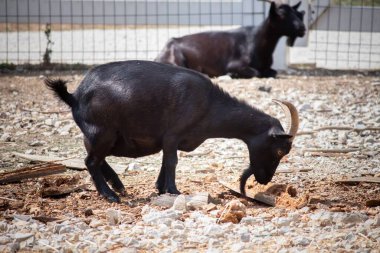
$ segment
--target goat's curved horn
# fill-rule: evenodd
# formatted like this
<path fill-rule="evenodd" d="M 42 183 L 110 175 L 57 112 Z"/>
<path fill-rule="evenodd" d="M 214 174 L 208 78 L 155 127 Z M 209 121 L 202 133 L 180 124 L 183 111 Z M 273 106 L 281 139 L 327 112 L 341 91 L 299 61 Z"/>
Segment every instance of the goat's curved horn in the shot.
<path fill-rule="evenodd" d="M 286 116 L 287 124 L 288 130 L 287 128 L 287 133 L 293 137 L 289 140 L 293 141 L 298 130 L 299 124 L 299 117 L 298 112 L 294 105 L 291 103 L 286 101 L 278 100 L 275 99 L 272 101 L 280 105 L 284 112 Z"/>

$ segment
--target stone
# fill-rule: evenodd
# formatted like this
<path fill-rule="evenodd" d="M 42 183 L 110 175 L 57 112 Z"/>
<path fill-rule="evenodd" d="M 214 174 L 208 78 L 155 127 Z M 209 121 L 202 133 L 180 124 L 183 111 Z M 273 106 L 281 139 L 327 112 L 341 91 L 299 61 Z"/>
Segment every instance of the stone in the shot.
<path fill-rule="evenodd" d="M 29 146 L 36 147 L 42 146 L 46 144 L 46 142 L 44 141 L 35 140 L 31 142 L 30 141 Z"/>
<path fill-rule="evenodd" d="M 6 232 L 8 230 L 8 226 L 7 222 L 3 221 L 0 221 L 0 232 Z"/>
<path fill-rule="evenodd" d="M 118 225 L 120 223 L 121 219 L 121 211 L 119 210 L 111 209 L 107 209 L 106 212 L 106 218 L 110 226 Z"/>
<path fill-rule="evenodd" d="M 376 217 L 374 219 L 374 221 L 373 226 L 378 227 L 380 226 L 380 214 L 376 215 Z"/>
<path fill-rule="evenodd" d="M 342 218 L 341 222 L 345 224 L 349 224 L 353 223 L 354 224 L 366 221 L 368 218 L 368 216 L 363 214 L 357 213 L 351 213 Z"/>
<path fill-rule="evenodd" d="M 0 245 L 3 245 L 8 243 L 12 241 L 11 240 L 8 236 L 0 236 Z"/>
<path fill-rule="evenodd" d="M 208 226 L 207 226 L 204 231 L 204 234 L 208 236 L 216 238 L 220 237 L 225 233 L 221 226 L 216 224 L 212 224 Z"/>
<path fill-rule="evenodd" d="M 132 171 L 137 170 L 141 169 L 139 167 L 139 165 L 138 167 L 136 163 L 130 163 L 128 166 L 128 170 Z"/>
<path fill-rule="evenodd" d="M 17 214 L 19 215 L 14 215 L 13 218 L 16 219 L 24 221 L 29 221 L 33 218 L 32 217 L 31 215 L 23 215 Z"/>
<path fill-rule="evenodd" d="M 10 134 L 8 133 L 3 133 L 0 138 L 0 141 L 7 142 L 11 142 L 12 140 L 12 138 Z"/>
<path fill-rule="evenodd" d="M 92 219 L 90 223 L 89 224 L 90 227 L 92 228 L 96 228 L 105 224 L 99 220 L 95 219 Z"/>
<path fill-rule="evenodd" d="M 240 235 L 240 240 L 243 242 L 249 242 L 250 240 L 250 234 L 248 233 L 244 233 Z"/>
<path fill-rule="evenodd" d="M 196 195 L 189 196 L 186 205 L 188 210 L 196 210 L 201 209 L 206 206 L 209 202 L 210 196 L 208 192 L 202 192 L 198 193 L 194 194 Z"/>
<path fill-rule="evenodd" d="M 18 242 L 20 242 L 26 240 L 31 237 L 34 237 L 34 234 L 30 233 L 16 233 L 13 235 L 13 239 Z"/>
<path fill-rule="evenodd" d="M 145 223 L 150 224 L 156 224 L 163 223 L 167 225 L 175 220 L 179 218 L 180 214 L 176 211 L 171 209 L 168 209 L 163 211 L 159 211 L 152 209 L 151 210 L 151 211 L 143 216 L 142 218 Z"/>
<path fill-rule="evenodd" d="M 299 236 L 293 239 L 293 244 L 297 246 L 300 246 L 305 247 L 309 245 L 311 241 L 310 239 L 305 237 Z"/>
<path fill-rule="evenodd" d="M 218 223 L 227 223 L 225 222 L 239 223 L 242 219 L 242 218 L 246 216 L 246 206 L 238 200 L 233 200 L 229 202 L 228 202 L 225 207 L 221 214 L 219 220 L 218 218 Z"/>
<path fill-rule="evenodd" d="M 60 228 L 58 233 L 60 234 L 71 233 L 74 231 L 74 227 L 70 225 L 65 225 Z"/>
<path fill-rule="evenodd" d="M 54 126 L 55 122 L 56 121 L 50 118 L 48 119 L 46 119 L 44 123 L 45 125 L 50 126 Z"/>
<path fill-rule="evenodd" d="M 258 222 L 257 218 L 255 218 L 251 216 L 246 216 L 245 218 L 244 216 L 240 222 L 240 224 L 245 225 L 254 225 L 258 223 Z"/>
<path fill-rule="evenodd" d="M 182 195 L 177 196 L 175 200 L 174 201 L 172 208 L 174 210 L 179 211 L 183 211 L 183 212 L 187 210 L 186 199 L 185 195 L 181 194 Z"/>
<path fill-rule="evenodd" d="M 293 220 L 292 218 L 286 217 L 276 217 L 272 219 L 272 222 L 279 227 L 285 226 L 289 226 Z"/>
<path fill-rule="evenodd" d="M 243 243 L 233 243 L 230 248 L 231 252 L 240 252 L 245 248 L 245 244 Z"/>

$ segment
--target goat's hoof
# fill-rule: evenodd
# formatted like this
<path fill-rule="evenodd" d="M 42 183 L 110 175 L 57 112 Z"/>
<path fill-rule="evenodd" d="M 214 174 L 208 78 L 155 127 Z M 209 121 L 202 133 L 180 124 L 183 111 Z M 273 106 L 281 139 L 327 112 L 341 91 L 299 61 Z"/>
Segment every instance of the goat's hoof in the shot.
<path fill-rule="evenodd" d="M 121 202 L 119 197 L 115 194 L 116 195 L 106 194 L 108 195 L 103 195 L 107 200 L 108 202 L 113 203 L 119 203 Z"/>
<path fill-rule="evenodd" d="M 177 191 L 179 190 L 175 188 L 173 189 L 169 188 L 167 191 L 167 193 L 179 195 L 182 193 L 179 191 Z"/>
<path fill-rule="evenodd" d="M 113 188 L 114 190 L 122 196 L 124 196 L 122 197 L 126 196 L 126 191 L 123 185 L 121 188 Z"/>

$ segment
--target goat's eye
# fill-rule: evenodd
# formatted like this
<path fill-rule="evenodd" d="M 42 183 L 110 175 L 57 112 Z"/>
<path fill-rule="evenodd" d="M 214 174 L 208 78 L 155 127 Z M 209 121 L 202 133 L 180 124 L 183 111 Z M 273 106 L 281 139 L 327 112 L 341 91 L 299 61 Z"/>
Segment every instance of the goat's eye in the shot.
<path fill-rule="evenodd" d="M 277 155 L 280 157 L 284 156 L 284 152 L 281 150 L 277 150 Z"/>

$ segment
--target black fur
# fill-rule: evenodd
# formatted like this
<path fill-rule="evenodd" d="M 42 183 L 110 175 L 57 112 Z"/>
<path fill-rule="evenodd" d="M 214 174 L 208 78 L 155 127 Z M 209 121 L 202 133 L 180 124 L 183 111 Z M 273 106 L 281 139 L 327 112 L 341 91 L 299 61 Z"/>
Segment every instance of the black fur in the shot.
<path fill-rule="evenodd" d="M 73 94 L 67 93 L 66 82 L 61 80 L 45 80 L 45 84 L 55 91 L 56 95 L 72 107 L 73 118 L 84 134 L 84 142 L 87 152 L 86 165 L 100 194 L 112 202 L 121 201 L 106 183 L 107 180 L 115 191 L 124 193 L 124 187 L 116 174 L 104 159 L 108 156 L 139 157 L 156 153 L 163 149 L 163 157 L 162 166 L 156 184 L 159 193 L 179 193 L 175 183 L 175 169 L 178 161 L 177 150 L 192 151 L 209 138 L 237 138 L 243 140 L 248 146 L 251 164 L 246 174 L 254 174 L 258 182 L 266 184 L 270 181 L 281 158 L 276 154 L 279 149 L 285 154 L 289 152 L 291 144 L 278 120 L 251 106 L 229 95 L 200 73 L 184 68 L 149 61 L 125 61 L 101 65 L 90 70 Z"/>
<path fill-rule="evenodd" d="M 296 11 L 300 3 L 292 7 L 288 5 L 284 4 L 277 7 L 272 1 L 269 16 L 258 28 L 250 27 L 242 27 L 238 29 L 228 31 L 206 32 L 189 35 L 182 37 L 169 40 L 163 50 L 157 57 L 155 61 L 189 68 L 200 72 L 212 77 L 228 74 L 235 78 L 268 77 L 275 77 L 277 72 L 271 68 L 273 61 L 272 55 L 279 40 L 283 35 L 288 37 L 287 44 L 292 47 L 297 37 L 302 37 L 305 33 L 305 26 L 303 22 L 304 11 Z"/>

